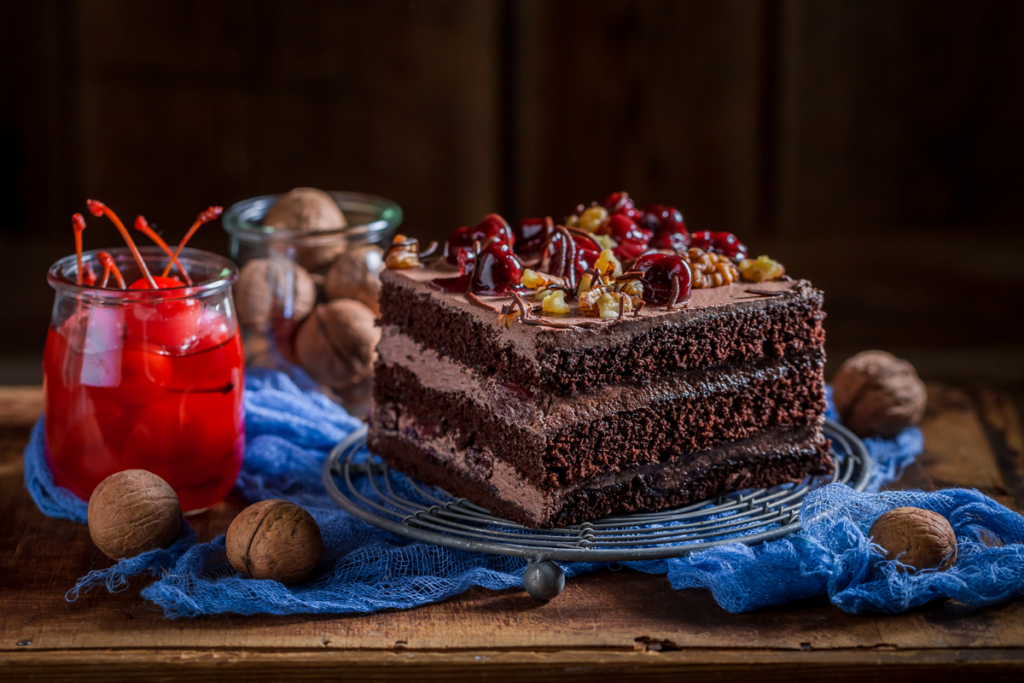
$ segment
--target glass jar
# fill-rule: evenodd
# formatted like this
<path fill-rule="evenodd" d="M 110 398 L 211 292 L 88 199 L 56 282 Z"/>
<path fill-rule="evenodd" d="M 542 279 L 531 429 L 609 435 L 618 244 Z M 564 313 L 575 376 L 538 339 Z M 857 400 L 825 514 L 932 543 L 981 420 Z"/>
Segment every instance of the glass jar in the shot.
<path fill-rule="evenodd" d="M 404 216 L 396 203 L 378 196 L 353 192 L 329 192 L 346 218 L 347 227 L 313 230 L 277 230 L 263 225 L 261 221 L 282 195 L 266 195 L 238 202 L 225 212 L 222 222 L 231 239 L 231 256 L 243 270 L 236 294 L 247 364 L 256 367 L 266 367 L 285 371 L 304 389 L 320 389 L 355 415 L 365 415 L 369 398 L 369 381 L 331 386 L 319 384 L 300 367 L 294 348 L 296 334 L 302 322 L 311 315 L 316 306 L 326 302 L 325 283 L 333 262 L 340 253 L 379 243 L 385 250 Z M 379 252 L 367 251 L 366 257 L 369 269 L 383 267 Z"/>
<path fill-rule="evenodd" d="M 179 257 L 195 284 L 155 290 L 87 287 L 76 285 L 77 261 L 73 254 L 52 265 L 47 277 L 56 294 L 44 357 L 45 425 L 47 456 L 56 482 L 87 501 L 95 487 L 110 474 L 127 469 L 145 469 L 165 479 L 177 492 L 183 511 L 198 511 L 222 501 L 234 484 L 241 467 L 244 449 L 243 403 L 244 358 L 230 289 L 239 272 L 228 259 L 186 247 Z M 127 248 L 107 249 L 129 284 L 142 276 L 141 271 Z M 162 272 L 169 258 L 157 247 L 138 248 L 151 272 Z M 103 274 L 96 250 L 83 253 L 83 264 Z"/>

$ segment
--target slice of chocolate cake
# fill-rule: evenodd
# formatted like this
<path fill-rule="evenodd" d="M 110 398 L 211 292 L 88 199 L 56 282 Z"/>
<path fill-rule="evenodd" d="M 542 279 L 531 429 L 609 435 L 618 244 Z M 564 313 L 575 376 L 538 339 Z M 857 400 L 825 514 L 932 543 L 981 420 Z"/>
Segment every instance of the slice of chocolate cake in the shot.
<path fill-rule="evenodd" d="M 742 488 L 774 485 L 831 470 L 828 444 L 821 431 L 824 411 L 822 294 L 805 281 L 741 282 L 736 267 L 720 268 L 726 282 L 701 280 L 703 252 L 683 256 L 682 277 L 660 287 L 657 274 L 640 257 L 625 274 L 617 261 L 605 269 L 610 251 L 588 262 L 558 260 L 550 234 L 539 271 L 512 272 L 506 292 L 498 294 L 502 278 L 487 277 L 489 253 L 511 252 L 494 239 L 464 255 L 463 276 L 440 260 L 425 267 L 386 270 L 382 275 L 380 340 L 368 445 L 393 467 L 489 509 L 492 513 L 535 527 L 575 523 L 625 511 L 653 510 L 690 503 Z M 589 237 L 561 232 L 563 243 L 573 247 Z M 543 292 L 520 294 L 522 282 L 534 282 Z M 400 249 L 408 256 L 412 241 L 402 238 Z M 464 261 L 475 256 L 475 273 Z"/>

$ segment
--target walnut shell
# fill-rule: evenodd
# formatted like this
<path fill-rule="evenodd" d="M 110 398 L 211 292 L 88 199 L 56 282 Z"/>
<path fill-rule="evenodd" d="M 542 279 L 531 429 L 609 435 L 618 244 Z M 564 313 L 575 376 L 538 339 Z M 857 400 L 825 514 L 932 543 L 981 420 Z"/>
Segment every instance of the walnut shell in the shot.
<path fill-rule="evenodd" d="M 910 363 L 883 351 L 865 351 L 847 360 L 838 370 L 833 380 L 833 399 L 843 421 L 858 436 L 877 436 L 892 438 L 905 428 L 918 423 L 924 415 L 927 398 L 925 386 Z"/>
<path fill-rule="evenodd" d="M 327 273 L 325 287 L 325 294 L 329 300 L 344 298 L 360 301 L 371 309 L 375 315 L 379 315 L 379 305 L 378 298 L 380 287 L 379 273 L 384 267 L 383 250 L 375 245 L 366 245 L 341 253 L 336 257 Z"/>
<path fill-rule="evenodd" d="M 93 543 L 108 557 L 115 560 L 136 556 L 141 553 L 170 546 L 178 537 L 181 525 L 181 511 L 177 495 L 167 482 L 151 472 L 136 469 L 118 472 L 101 481 L 91 495 L 88 507 L 88 526 Z"/>
<path fill-rule="evenodd" d="M 295 342 L 295 355 L 300 365 L 318 382 L 331 388 L 340 393 L 344 393 L 370 377 L 381 332 L 375 325 L 375 317 L 371 310 L 362 303 L 347 299 L 339 299 L 317 306 L 314 312 L 300 327 Z"/>
<path fill-rule="evenodd" d="M 233 297 L 240 324 L 247 330 L 269 330 L 274 320 L 283 319 L 287 311 L 291 311 L 289 318 L 297 321 L 306 318 L 314 308 L 317 293 L 314 279 L 303 267 L 285 258 L 262 258 L 249 261 L 241 270 L 239 277 L 233 288 Z"/>
<path fill-rule="evenodd" d="M 320 529 L 310 514 L 299 506 L 283 500 L 265 500 L 247 507 L 233 520 L 226 534 L 226 553 L 231 566 L 249 578 L 274 580 L 287 585 L 297 583 L 307 578 L 321 559 L 323 547 Z"/>
<path fill-rule="evenodd" d="M 872 525 L 868 534 L 876 544 L 884 549 L 887 559 L 896 560 L 916 571 L 926 569 L 936 569 L 944 571 L 955 564 L 957 559 L 957 540 L 950 523 L 941 515 L 929 510 L 910 507 L 899 507 L 882 514 Z"/>
<path fill-rule="evenodd" d="M 327 230 L 347 227 L 347 221 L 334 199 L 327 193 L 316 188 L 300 187 L 281 195 L 263 218 L 263 224 L 278 230 Z"/>
<path fill-rule="evenodd" d="M 295 230 L 314 231 L 333 230 L 347 227 L 347 221 L 334 199 L 327 193 L 314 188 L 303 187 L 294 189 L 280 197 L 263 218 L 263 224 L 276 230 Z M 336 239 L 331 239 L 328 244 L 298 245 L 295 250 L 295 258 L 304 267 L 310 271 L 316 271 L 330 264 L 335 257 L 346 249 L 347 241 L 344 235 L 338 235 Z"/>

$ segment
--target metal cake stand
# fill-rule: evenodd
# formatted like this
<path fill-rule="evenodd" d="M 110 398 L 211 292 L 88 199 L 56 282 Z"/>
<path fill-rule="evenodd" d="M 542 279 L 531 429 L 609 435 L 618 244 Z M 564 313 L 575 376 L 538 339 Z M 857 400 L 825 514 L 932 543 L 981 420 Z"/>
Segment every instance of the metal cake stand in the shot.
<path fill-rule="evenodd" d="M 801 482 L 768 488 L 750 489 L 670 510 L 620 515 L 572 526 L 537 530 L 495 516 L 466 499 L 453 497 L 440 489 L 426 486 L 391 469 L 378 458 L 359 453 L 366 442 L 366 426 L 355 431 L 332 450 L 323 466 L 323 481 L 329 495 L 345 510 L 369 524 L 402 536 L 457 549 L 527 558 L 523 581 L 525 589 L 536 598 L 548 601 L 561 593 L 565 576 L 556 562 L 617 562 L 673 558 L 735 541 L 752 545 L 786 536 L 800 530 L 799 507 L 811 491 L 833 482 L 843 483 L 862 492 L 870 479 L 872 461 L 862 441 L 839 423 L 827 420 L 823 431 L 832 441 L 831 454 L 836 465 L 833 475 L 804 478 Z"/>

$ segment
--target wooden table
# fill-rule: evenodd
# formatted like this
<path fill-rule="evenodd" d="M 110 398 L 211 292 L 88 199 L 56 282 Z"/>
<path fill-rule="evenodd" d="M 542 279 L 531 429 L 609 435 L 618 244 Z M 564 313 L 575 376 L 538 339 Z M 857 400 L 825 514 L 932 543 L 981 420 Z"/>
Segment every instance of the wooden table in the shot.
<path fill-rule="evenodd" d="M 64 593 L 84 573 L 109 563 L 92 545 L 85 526 L 42 516 L 24 491 L 21 453 L 42 403 L 39 389 L 0 389 L 0 668 L 0 680 L 41 679 L 262 681 L 277 676 L 297 681 L 323 678 L 378 679 L 534 678 L 575 682 L 642 674 L 654 679 L 698 681 L 749 677 L 759 680 L 863 680 L 881 675 L 905 681 L 1024 680 L 1024 600 L 976 612 L 954 604 L 933 604 L 900 616 L 848 616 L 822 598 L 737 616 L 721 610 L 706 591 L 672 591 L 664 578 L 628 571 L 604 571 L 568 580 L 564 593 L 549 604 L 538 603 L 516 588 L 498 592 L 476 589 L 444 602 L 406 611 L 361 615 L 270 617 L 217 616 L 169 621 L 137 594 L 148 580 L 135 578 L 129 590 L 113 596 L 99 589 L 69 604 Z M 930 489 L 959 485 L 976 488 L 1010 506 L 1024 507 L 1024 441 L 1018 416 L 1007 395 L 983 388 L 963 390 L 932 384 L 924 430 L 928 449 L 896 486 Z M 203 541 L 223 533 L 241 503 L 232 500 L 193 520 Z"/>

